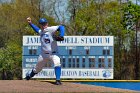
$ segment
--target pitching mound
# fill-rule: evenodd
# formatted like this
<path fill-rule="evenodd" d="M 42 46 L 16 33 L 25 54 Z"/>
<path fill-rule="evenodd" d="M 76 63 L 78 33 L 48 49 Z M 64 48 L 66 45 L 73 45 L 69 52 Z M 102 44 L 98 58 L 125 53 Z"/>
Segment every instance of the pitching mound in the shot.
<path fill-rule="evenodd" d="M 127 92 L 125 93 L 129 92 L 131 93 L 133 92 L 137 92 L 135 91 L 125 90 L 121 89 L 111 88 L 102 87 L 90 85 L 78 84 L 67 82 L 62 82 L 62 85 L 54 85 L 53 83 L 49 82 L 45 82 L 34 80 L 27 81 L 25 80 L 1 80 L 0 83 L 0 93 L 4 92 L 7 93 L 19 93 L 23 92 L 26 93 L 66 93 L 66 92 L 70 93 L 81 92 L 85 93 L 90 92 L 90 93 L 95 92 L 93 93 L 102 92 L 111 92 L 109 93 L 116 92 L 124 92 L 122 93 Z"/>

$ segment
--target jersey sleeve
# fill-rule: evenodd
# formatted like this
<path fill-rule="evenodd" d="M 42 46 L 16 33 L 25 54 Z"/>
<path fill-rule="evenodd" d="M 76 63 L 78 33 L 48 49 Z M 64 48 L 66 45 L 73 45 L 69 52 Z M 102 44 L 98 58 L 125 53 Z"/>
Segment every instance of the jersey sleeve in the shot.
<path fill-rule="evenodd" d="M 35 25 L 31 23 L 29 24 L 35 32 L 40 34 L 41 30 L 40 28 Z"/>
<path fill-rule="evenodd" d="M 60 32 L 60 36 L 62 36 L 63 37 L 65 33 L 65 29 L 64 26 L 60 25 L 58 26 L 52 26 L 47 28 L 48 31 L 49 29 L 49 32 L 54 33 L 55 31 L 59 31 Z"/>
<path fill-rule="evenodd" d="M 60 25 L 57 30 L 60 32 L 60 35 L 62 38 L 65 34 L 65 27 L 62 25 Z"/>
<path fill-rule="evenodd" d="M 47 30 L 45 30 L 51 32 L 49 33 L 54 33 L 56 31 L 58 31 L 56 30 L 60 27 L 58 26 L 50 26 L 52 27 L 47 27 Z"/>

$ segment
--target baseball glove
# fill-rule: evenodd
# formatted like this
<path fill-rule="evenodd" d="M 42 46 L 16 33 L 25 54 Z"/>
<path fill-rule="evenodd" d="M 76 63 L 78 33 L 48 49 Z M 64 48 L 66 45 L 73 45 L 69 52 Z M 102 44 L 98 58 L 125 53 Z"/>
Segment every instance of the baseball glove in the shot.
<path fill-rule="evenodd" d="M 55 36 L 55 40 L 58 41 L 63 41 L 64 39 L 64 37 L 59 36 Z"/>
<path fill-rule="evenodd" d="M 57 31 L 53 34 L 53 38 L 57 41 L 63 41 L 64 39 L 64 37 L 60 36 L 59 31 Z"/>

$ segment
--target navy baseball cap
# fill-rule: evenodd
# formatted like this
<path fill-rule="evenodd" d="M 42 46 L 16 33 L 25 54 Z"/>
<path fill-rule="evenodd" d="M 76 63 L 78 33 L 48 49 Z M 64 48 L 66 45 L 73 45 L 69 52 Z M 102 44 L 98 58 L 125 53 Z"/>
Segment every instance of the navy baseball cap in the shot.
<path fill-rule="evenodd" d="M 40 18 L 39 23 L 39 24 L 43 24 L 49 22 L 44 18 Z"/>

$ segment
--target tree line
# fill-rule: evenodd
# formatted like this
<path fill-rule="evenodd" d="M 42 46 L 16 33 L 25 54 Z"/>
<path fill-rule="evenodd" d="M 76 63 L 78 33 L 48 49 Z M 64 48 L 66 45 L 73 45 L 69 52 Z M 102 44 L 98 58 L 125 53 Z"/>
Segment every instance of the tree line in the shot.
<path fill-rule="evenodd" d="M 87 36 L 89 35 L 94 36 L 103 36 L 107 35 L 114 36 L 114 79 L 140 79 L 140 59 L 139 61 L 140 53 L 140 49 L 139 42 L 136 47 L 136 31 L 139 27 L 138 23 L 140 20 L 140 6 L 135 4 L 131 2 L 124 2 L 124 0 L 12 0 L 9 2 L 1 2 L 0 5 L 0 33 L 0 41 L 1 39 L 0 46 L 0 79 L 22 79 L 22 39 L 23 35 L 36 35 L 26 21 L 26 19 L 29 15 L 32 18 L 33 22 L 39 26 L 38 22 L 39 18 L 44 17 L 49 21 L 49 25 L 53 25 L 62 24 L 66 27 L 66 35 L 78 35 L 83 36 L 81 35 Z"/>

